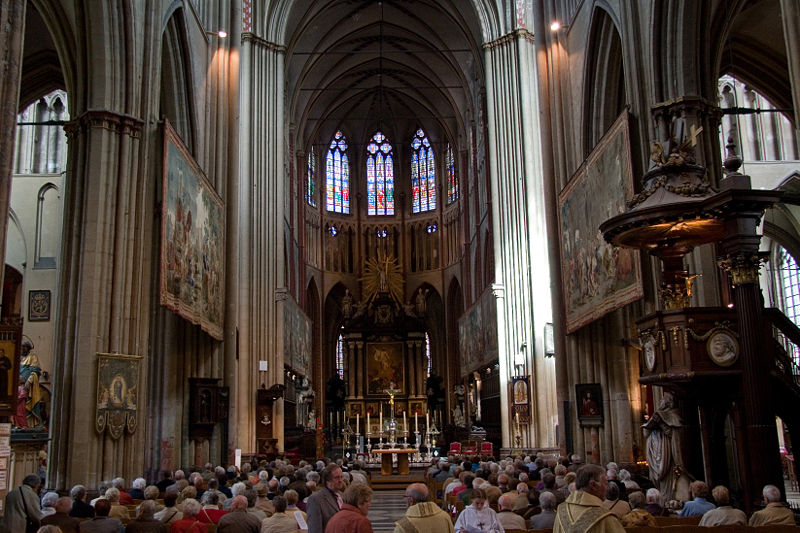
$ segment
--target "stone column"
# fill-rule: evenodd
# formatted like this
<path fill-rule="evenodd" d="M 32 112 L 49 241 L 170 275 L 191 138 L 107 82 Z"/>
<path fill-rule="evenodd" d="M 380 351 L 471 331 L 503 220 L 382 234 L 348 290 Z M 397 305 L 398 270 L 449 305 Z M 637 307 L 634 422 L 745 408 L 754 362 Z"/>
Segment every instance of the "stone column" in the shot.
<path fill-rule="evenodd" d="M 139 429 L 131 435 L 127 430 L 118 440 L 96 432 L 94 422 L 97 352 L 143 355 L 139 376 L 139 390 L 147 390 L 148 341 L 151 246 L 149 237 L 153 230 L 152 181 L 141 179 L 143 120 L 117 112 L 99 109 L 83 112 L 66 127 L 70 152 L 68 180 L 71 185 L 65 189 L 64 208 L 68 216 L 63 230 L 62 265 L 59 292 L 65 296 L 59 303 L 56 345 L 63 351 L 54 362 L 53 404 L 59 411 L 51 429 L 52 453 L 48 486 L 66 490 L 79 479 L 88 485 L 117 476 L 128 478 L 140 475 L 144 457 L 145 397 L 139 400 Z"/>
<path fill-rule="evenodd" d="M 254 401 L 257 385 L 256 370 L 259 360 L 267 360 L 269 367 L 265 377 L 267 386 L 283 382 L 283 301 L 288 296 L 284 275 L 284 185 L 286 180 L 284 165 L 285 130 L 284 125 L 284 90 L 285 50 L 283 46 L 269 42 L 248 31 L 242 34 L 241 118 L 240 145 L 239 248 L 240 252 L 239 275 L 239 357 L 233 421 L 235 447 L 251 450 L 255 444 L 255 424 L 250 408 Z M 278 447 L 283 449 L 283 436 L 279 435 Z"/>
<path fill-rule="evenodd" d="M 0 265 L 5 264 L 6 231 L 10 206 L 11 183 L 18 109 L 23 47 L 24 43 L 26 0 L 7 0 L 0 5 L 0 222 L 1 227 L 0 236 Z M 2 285 L 4 271 L 0 272 L 0 288 Z"/>
<path fill-rule="evenodd" d="M 541 140 L 539 135 L 537 73 L 532 35 L 523 28 L 485 44 L 490 176 L 493 205 L 491 210 L 494 245 L 501 402 L 501 422 L 504 427 L 502 447 L 509 447 L 512 443 L 508 382 L 514 371 L 513 358 L 524 342 L 527 347 L 527 366 L 532 372 L 531 410 L 533 419 L 528 440 L 534 446 L 551 446 L 555 444 L 554 429 L 551 422 L 556 410 L 555 376 L 551 365 L 543 365 L 545 324 L 552 321 L 550 282 L 545 213 L 544 178 L 541 166 Z"/>

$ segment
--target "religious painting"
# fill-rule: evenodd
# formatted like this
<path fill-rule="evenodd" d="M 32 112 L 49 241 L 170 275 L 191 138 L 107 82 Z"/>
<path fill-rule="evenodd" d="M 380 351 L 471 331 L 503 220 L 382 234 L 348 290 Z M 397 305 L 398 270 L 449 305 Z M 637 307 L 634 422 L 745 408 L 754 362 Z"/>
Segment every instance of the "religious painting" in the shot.
<path fill-rule="evenodd" d="M 643 296 L 643 290 L 639 251 L 615 247 L 605 241 L 599 229 L 602 223 L 626 210 L 626 200 L 633 196 L 633 182 L 627 110 L 615 122 L 559 195 L 559 220 L 561 236 L 561 259 L 562 281 L 565 298 L 567 332 L 571 333 L 583 326 Z"/>
<path fill-rule="evenodd" d="M 160 303 L 202 329 L 217 340 L 221 340 L 224 317 L 225 210 L 223 202 L 206 178 L 198 165 L 169 123 L 165 120 L 164 131 L 162 219 L 160 285 Z"/>
<path fill-rule="evenodd" d="M 311 334 L 312 328 L 311 321 L 292 298 L 287 298 L 284 302 L 283 310 L 284 320 L 284 359 L 293 369 L 306 375 L 310 375 L 311 369 L 310 361 L 311 357 Z"/>
<path fill-rule="evenodd" d="M 391 387 L 399 390 L 398 394 L 404 394 L 404 365 L 403 342 L 383 342 L 381 343 L 367 343 L 367 371 L 368 393 L 372 395 L 386 395 L 385 391 Z"/>
<path fill-rule="evenodd" d="M 589 384 L 576 384 L 576 400 L 578 419 L 582 426 L 602 426 L 603 422 L 603 405 L 601 384 L 596 383 Z"/>
<path fill-rule="evenodd" d="M 368 415 L 372 417 L 378 417 L 380 410 L 380 406 L 379 402 L 366 402 L 365 407 L 365 411 L 364 416 Z"/>
<path fill-rule="evenodd" d="M 528 392 L 529 388 L 528 384 L 529 380 L 529 376 L 518 376 L 512 378 L 513 399 L 514 405 L 527 405 L 529 402 Z"/>
<path fill-rule="evenodd" d="M 126 429 L 129 434 L 134 433 L 137 425 L 137 416 L 140 356 L 98 353 L 96 405 L 96 412 L 95 419 L 97 432 L 101 434 L 107 431 L 113 439 L 118 439 Z"/>
<path fill-rule="evenodd" d="M 348 402 L 348 407 L 347 414 L 348 418 L 356 418 L 356 414 L 363 419 L 365 415 L 363 402 L 357 402 L 359 401 L 354 402 L 350 401 L 352 402 Z"/>
<path fill-rule="evenodd" d="M 18 383 L 20 372 L 20 358 L 21 328 L 14 326 L 0 326 L 0 416 L 11 417 L 16 414 Z M 20 401 L 25 401 L 24 388 L 23 395 Z"/>
<path fill-rule="evenodd" d="M 29 290 L 28 317 L 29 321 L 50 321 L 51 303 L 51 291 L 47 290 Z"/>
<path fill-rule="evenodd" d="M 420 416 L 424 415 L 425 409 L 423 402 L 419 401 L 411 401 L 409 405 L 409 415 L 412 416 L 416 414 Z"/>
<path fill-rule="evenodd" d="M 406 400 L 395 400 L 395 412 L 398 419 L 402 418 L 402 413 L 408 411 L 408 405 Z"/>

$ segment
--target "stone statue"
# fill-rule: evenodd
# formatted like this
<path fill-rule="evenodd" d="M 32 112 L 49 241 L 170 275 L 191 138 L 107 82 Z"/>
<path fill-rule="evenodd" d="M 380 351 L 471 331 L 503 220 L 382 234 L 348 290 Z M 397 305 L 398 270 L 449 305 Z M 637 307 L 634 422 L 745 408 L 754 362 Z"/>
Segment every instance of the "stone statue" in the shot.
<path fill-rule="evenodd" d="M 314 408 L 313 407 L 309 410 L 308 414 L 308 418 L 306 427 L 313 428 L 315 427 L 316 417 Z"/>
<path fill-rule="evenodd" d="M 424 316 L 426 312 L 426 297 L 429 290 L 427 289 L 423 292 L 423 288 L 419 288 L 415 301 L 416 305 L 416 314 L 420 317 Z"/>
<path fill-rule="evenodd" d="M 683 426 L 679 410 L 675 405 L 674 395 L 671 391 L 665 390 L 659 407 L 648 421 L 642 426 L 644 434 L 647 439 L 646 448 L 651 480 L 660 492 L 663 506 L 667 501 L 674 499 L 685 501 L 689 500 L 689 479 L 684 466 L 682 450 Z"/>
<path fill-rule="evenodd" d="M 465 427 L 465 419 L 460 405 L 457 405 L 452 411 L 453 420 L 453 424 L 457 427 Z"/>
<path fill-rule="evenodd" d="M 346 289 L 346 293 L 342 299 L 342 311 L 344 318 L 351 318 L 353 310 L 353 299 L 349 289 Z"/>

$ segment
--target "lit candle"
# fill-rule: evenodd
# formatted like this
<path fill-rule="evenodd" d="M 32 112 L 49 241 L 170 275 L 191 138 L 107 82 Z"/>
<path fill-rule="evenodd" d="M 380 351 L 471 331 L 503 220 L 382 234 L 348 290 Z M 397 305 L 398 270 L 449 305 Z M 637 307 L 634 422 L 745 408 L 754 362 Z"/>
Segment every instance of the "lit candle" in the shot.
<path fill-rule="evenodd" d="M 383 425 L 382 420 L 382 408 L 379 413 L 379 433 L 382 432 Z"/>
<path fill-rule="evenodd" d="M 356 434 L 360 433 L 359 432 L 359 413 L 357 413 L 356 418 Z"/>
<path fill-rule="evenodd" d="M 418 411 L 415 411 L 414 415 L 415 421 L 415 432 L 419 433 L 418 426 Z"/>
<path fill-rule="evenodd" d="M 426 431 L 429 431 L 430 427 L 430 411 L 427 411 L 426 414 Z"/>
<path fill-rule="evenodd" d="M 370 415 L 369 411 L 367 411 L 366 420 L 366 433 L 369 434 L 371 433 L 370 422 Z"/>
<path fill-rule="evenodd" d="M 406 411 L 403 411 L 403 425 L 406 432 L 408 429 L 406 414 Z"/>

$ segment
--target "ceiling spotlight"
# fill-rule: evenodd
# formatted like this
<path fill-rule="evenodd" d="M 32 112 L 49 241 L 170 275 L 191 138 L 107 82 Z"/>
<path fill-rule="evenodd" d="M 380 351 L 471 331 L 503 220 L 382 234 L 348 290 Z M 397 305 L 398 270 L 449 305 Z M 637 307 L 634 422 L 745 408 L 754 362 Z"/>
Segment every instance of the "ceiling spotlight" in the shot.
<path fill-rule="evenodd" d="M 551 23 L 550 28 L 552 32 L 556 32 L 562 29 L 566 29 L 569 25 L 563 25 L 558 21 L 556 20 Z"/>
<path fill-rule="evenodd" d="M 223 39 L 228 37 L 228 32 L 224 30 L 220 30 L 215 32 L 210 31 L 206 31 L 206 34 L 219 37 L 219 38 Z"/>

